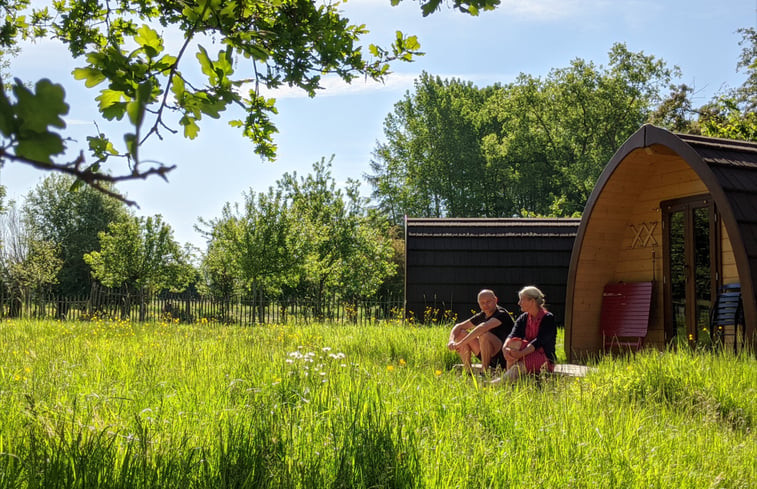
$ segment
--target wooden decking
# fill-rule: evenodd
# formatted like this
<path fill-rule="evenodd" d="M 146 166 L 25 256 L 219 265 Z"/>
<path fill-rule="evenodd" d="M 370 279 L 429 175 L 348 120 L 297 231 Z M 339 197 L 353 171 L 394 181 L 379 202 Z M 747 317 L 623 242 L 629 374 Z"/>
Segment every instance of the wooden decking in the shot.
<path fill-rule="evenodd" d="M 591 368 L 584 365 L 570 364 L 556 364 L 555 366 L 554 373 L 556 374 L 573 377 L 585 377 Z"/>
<path fill-rule="evenodd" d="M 590 367 L 584 365 L 572 364 L 555 364 L 555 368 L 553 374 L 570 377 L 585 377 L 590 370 Z M 472 364 L 473 371 L 477 373 L 481 371 L 481 363 Z M 453 367 L 457 370 L 463 370 L 463 364 L 457 364 Z"/>

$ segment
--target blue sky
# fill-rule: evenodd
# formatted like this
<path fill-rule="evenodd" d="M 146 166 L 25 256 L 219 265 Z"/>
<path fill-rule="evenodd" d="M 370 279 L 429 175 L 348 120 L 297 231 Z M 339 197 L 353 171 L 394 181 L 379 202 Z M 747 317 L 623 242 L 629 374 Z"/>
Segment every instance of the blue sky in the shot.
<path fill-rule="evenodd" d="M 417 35 L 425 55 L 412 64 L 397 64 L 384 85 L 357 80 L 350 86 L 332 79 L 324 81 L 325 90 L 312 99 L 295 90 L 282 90 L 273 95 L 278 98 L 278 160 L 266 163 L 253 154 L 253 146 L 223 121 L 203 121 L 199 138 L 193 141 L 171 136 L 141 152 L 146 158 L 177 165 L 167 183 L 157 178 L 118 186 L 141 207 L 134 212 L 141 215 L 161 214 L 173 226 L 176 240 L 202 246 L 204 241 L 194 228 L 198 218 L 211 219 L 218 217 L 225 202 L 242 202 L 244 192 L 264 192 L 286 172 L 307 175 L 315 161 L 334 155 L 332 173 L 339 183 L 349 178 L 362 180 L 377 142 L 383 138 L 382 123 L 421 71 L 468 80 L 479 86 L 511 82 L 520 72 L 543 77 L 553 68 L 566 67 L 575 57 L 606 66 L 608 52 L 614 42 L 625 42 L 630 50 L 650 54 L 682 69 L 680 81 L 696 88 L 694 103 L 700 105 L 721 89 L 740 85 L 744 77 L 735 71 L 739 53 L 737 28 L 757 26 L 757 0 L 727 0 L 720 2 L 697 0 L 504 0 L 497 10 L 472 17 L 445 9 L 424 19 L 415 0 L 406 0 L 397 7 L 391 7 L 390 0 L 350 0 L 342 7 L 353 23 L 363 23 L 371 31 L 366 40 L 388 46 L 397 30 Z M 64 85 L 71 108 L 67 122 L 81 142 L 93 129 L 97 115 L 93 100 L 97 93 L 71 78 L 70 71 L 83 63 L 70 59 L 59 45 L 49 42 L 27 46 L 14 63 L 12 73 L 26 81 L 47 77 Z M 46 174 L 8 163 L 0 172 L 0 184 L 7 186 L 10 199 L 21 200 Z M 364 181 L 361 188 L 366 195 L 370 189 Z"/>

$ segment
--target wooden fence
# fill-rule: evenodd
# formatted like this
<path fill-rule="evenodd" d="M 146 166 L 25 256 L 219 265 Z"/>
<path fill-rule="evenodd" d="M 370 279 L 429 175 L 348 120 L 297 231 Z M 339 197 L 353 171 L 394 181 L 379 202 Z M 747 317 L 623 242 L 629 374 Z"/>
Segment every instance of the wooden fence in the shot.
<path fill-rule="evenodd" d="M 318 321 L 326 321 L 340 323 L 365 324 L 391 320 L 404 320 L 403 296 L 396 296 L 348 301 L 335 297 L 315 301 L 293 297 L 271 299 L 264 297 L 246 298 L 240 295 L 223 299 L 192 294 L 155 294 L 150 296 L 100 289 L 83 298 L 57 297 L 26 294 L 14 298 L 0 292 L 0 317 L 73 320 L 114 319 L 136 322 L 150 322 L 171 321 L 187 323 L 211 323 L 247 325 L 281 323 L 304 323 Z"/>

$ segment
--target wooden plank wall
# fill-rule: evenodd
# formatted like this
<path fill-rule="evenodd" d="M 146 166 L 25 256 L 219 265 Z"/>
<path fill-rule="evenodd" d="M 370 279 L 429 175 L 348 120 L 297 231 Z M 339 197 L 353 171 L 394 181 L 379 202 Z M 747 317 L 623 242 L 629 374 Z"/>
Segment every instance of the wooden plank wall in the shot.
<path fill-rule="evenodd" d="M 425 316 L 426 311 L 433 310 L 440 312 L 451 311 L 459 321 L 478 311 L 475 295 L 483 288 L 492 288 L 498 296 L 502 305 L 515 314 L 519 314 L 517 303 L 517 291 L 524 286 L 532 284 L 541 288 L 547 297 L 548 307 L 555 315 L 559 324 L 564 324 L 564 316 L 567 276 L 578 220 L 571 220 L 569 231 L 563 236 L 542 236 L 537 226 L 518 236 L 491 237 L 508 231 L 500 226 L 489 230 L 473 229 L 468 230 L 457 228 L 455 236 L 445 236 L 443 230 L 419 231 L 422 225 L 409 223 L 406 240 L 406 307 L 418 321 L 430 322 Z"/>
<path fill-rule="evenodd" d="M 722 284 L 735 283 L 740 283 L 740 280 L 731 242 L 725 227 L 721 219 L 721 242 L 722 276 Z"/>

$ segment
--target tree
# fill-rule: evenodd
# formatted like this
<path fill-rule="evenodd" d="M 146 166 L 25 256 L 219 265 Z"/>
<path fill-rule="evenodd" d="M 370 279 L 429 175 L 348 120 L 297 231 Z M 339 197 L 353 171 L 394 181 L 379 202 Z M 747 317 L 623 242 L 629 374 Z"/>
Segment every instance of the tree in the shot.
<path fill-rule="evenodd" d="M 208 243 L 207 249 L 202 259 L 200 270 L 203 280 L 199 285 L 201 292 L 226 301 L 230 300 L 233 294 L 242 292 L 244 290 L 237 243 L 239 242 L 241 219 L 233 215 L 233 211 L 231 205 L 227 203 L 222 210 L 222 217 L 208 222 L 201 220 L 201 225 L 206 227 L 195 226 L 197 230 L 206 236 Z"/>
<path fill-rule="evenodd" d="M 225 204 L 220 218 L 208 222 L 200 221 L 204 228 L 197 228 L 208 237 L 208 247 L 201 268 L 205 277 L 207 290 L 226 304 L 236 292 L 257 298 L 279 296 L 285 288 L 293 288 L 298 280 L 292 249 L 298 238 L 291 230 L 292 217 L 280 190 L 270 188 L 268 192 L 256 194 L 251 191 L 244 196 L 245 202 L 243 206 Z"/>
<path fill-rule="evenodd" d="M 414 84 L 415 93 L 407 93 L 384 122 L 384 131 L 387 141 L 378 145 L 371 163 L 372 175 L 365 176 L 374 189 L 373 196 L 378 202 L 379 209 L 388 214 L 393 224 L 400 225 L 405 214 L 419 216 L 440 217 L 445 215 L 464 216 L 486 216 L 494 212 L 496 204 L 486 160 L 480 143 L 487 130 L 482 112 L 485 102 L 495 88 L 480 90 L 470 83 L 457 80 L 443 80 L 423 72 Z"/>
<path fill-rule="evenodd" d="M 162 221 L 160 214 L 153 217 L 135 217 L 110 224 L 107 232 L 99 232 L 100 250 L 84 254 L 84 261 L 92 267 L 92 276 L 108 287 L 124 287 L 128 297 L 138 294 L 140 301 L 140 320 L 144 320 L 146 313 L 146 298 L 151 297 L 153 293 L 163 290 L 181 291 L 185 289 L 193 277 L 193 271 L 186 253 L 173 238 L 173 232 L 170 226 Z M 128 317 L 130 300 L 127 300 L 123 314 Z"/>
<path fill-rule="evenodd" d="M 502 123 L 497 149 L 489 153 L 493 165 L 510 169 L 515 167 L 519 178 L 505 185 L 520 192 L 513 201 L 515 212 L 570 216 L 581 212 L 603 167 L 621 144 L 647 120 L 654 109 L 662 100 L 662 91 L 670 87 L 671 80 L 679 71 L 653 56 L 629 51 L 624 44 L 614 44 L 609 53 L 609 64 L 606 68 L 577 58 L 566 68 L 552 70 L 544 80 L 522 75 L 509 94 L 504 90 L 500 92 L 507 100 L 499 106 L 506 108 L 496 116 Z M 530 148 L 529 154 L 523 154 L 524 148 Z"/>
<path fill-rule="evenodd" d="M 701 128 L 702 133 L 709 136 L 752 141 L 757 141 L 757 29 L 752 28 L 738 30 L 742 35 L 742 39 L 739 43 L 742 47 L 742 52 L 737 66 L 738 70 L 746 70 L 747 78 L 741 87 L 735 88 L 717 96 L 707 104 L 699 109 L 699 116 L 698 123 Z"/>
<path fill-rule="evenodd" d="M 13 0 L 0 6 L 5 15 L 0 31 L 0 50 L 14 47 L 20 38 L 53 38 L 65 44 L 76 59 L 85 58 L 73 74 L 89 88 L 98 87 L 99 111 L 104 119 L 128 121 L 130 129 L 123 136 L 123 143 L 100 132 L 88 138 L 88 155 L 68 156 L 63 116 L 69 111 L 62 85 L 46 79 L 38 80 L 30 90 L 20 79 L 13 82 L 11 93 L 0 92 L 0 164 L 8 161 L 71 174 L 80 181 L 127 200 L 105 184 L 157 175 L 163 177 L 175 167 L 164 163 L 151 163 L 141 156 L 139 148 L 146 140 L 181 130 L 186 138 L 197 138 L 202 117 L 220 118 L 223 112 L 232 107 L 241 108 L 242 116 L 229 122 L 255 143 L 258 155 L 273 159 L 276 149 L 272 135 L 277 131 L 270 115 L 276 113 L 275 100 L 262 94 L 260 87 L 272 89 L 284 85 L 299 87 L 313 97 L 320 88 L 323 75 L 334 75 L 346 81 L 362 76 L 381 81 L 389 72 L 390 62 L 411 60 L 421 52 L 416 36 L 407 36 L 398 31 L 390 47 L 368 46 L 368 55 L 359 40 L 368 32 L 363 25 L 353 24 L 338 11 L 339 3 L 314 0 L 234 0 L 182 1 L 150 0 L 113 2 L 91 1 L 34 2 L 31 8 L 29 0 Z M 451 6 L 469 14 L 494 8 L 500 0 L 451 0 Z M 105 170 L 109 159 L 127 159 L 128 170 L 113 175 Z M 162 32 L 182 35 L 183 43 L 174 49 L 168 49 Z M 420 1 L 424 16 L 440 8 L 441 0 Z M 390 0 L 396 6 L 402 0 Z"/>
<path fill-rule="evenodd" d="M 445 81 L 424 74 L 415 84 L 415 93 L 406 96 L 386 119 L 384 129 L 386 142 L 378 144 L 371 165 L 373 174 L 368 176 L 378 207 L 390 214 L 395 224 L 405 214 L 421 217 L 509 217 L 515 215 L 543 215 L 568 216 L 580 213 L 602 169 L 619 145 L 645 122 L 663 99 L 661 94 L 678 70 L 651 56 L 630 52 L 623 44 L 615 44 L 609 52 L 609 64 L 606 68 L 577 58 L 566 68 L 554 69 L 543 79 L 522 73 L 514 83 L 480 89 L 457 80 Z"/>
<path fill-rule="evenodd" d="M 79 297 L 90 292 L 91 279 L 89 266 L 83 261 L 84 254 L 99 249 L 98 233 L 107 230 L 110 223 L 124 219 L 127 215 L 124 205 L 119 201 L 89 187 L 84 187 L 72 190 L 74 178 L 70 176 L 51 174 L 26 195 L 22 208 L 22 214 L 25 222 L 40 240 L 49 242 L 59 251 L 62 262 L 54 292 L 61 297 Z M 65 307 L 65 302 L 60 302 L 60 308 Z M 61 309 L 58 314 L 66 312 Z"/>
<path fill-rule="evenodd" d="M 386 226 L 370 220 L 366 213 L 366 202 L 359 196 L 359 183 L 348 179 L 344 192 L 337 188 L 330 171 L 331 163 L 322 159 L 313 165 L 313 173 L 299 179 L 296 173 L 285 174 L 278 184 L 290 204 L 293 220 L 293 234 L 299 238 L 293 251 L 300 278 L 298 289 L 300 296 L 311 298 L 314 302 L 316 316 L 321 314 L 320 308 L 327 294 L 333 293 L 349 298 L 373 296 L 383 281 L 396 273 L 392 261 L 393 251 Z"/>
<path fill-rule="evenodd" d="M 203 223 L 208 241 L 208 250 L 203 261 L 203 271 L 210 288 L 224 297 L 234 291 L 266 297 L 274 297 L 292 293 L 313 302 L 315 315 L 320 315 L 325 297 L 330 294 L 350 301 L 373 296 L 389 277 L 396 273 L 393 245 L 385 218 L 367 212 L 365 200 L 360 197 L 357 181 L 348 181 L 345 191 L 338 189 L 330 171 L 330 163 L 323 159 L 313 165 L 313 173 L 301 178 L 296 173 L 286 174 L 266 193 L 247 193 L 243 207 L 226 204 L 221 218 Z"/>
<path fill-rule="evenodd" d="M 43 294 L 58 282 L 58 274 L 63 262 L 59 256 L 59 251 L 51 242 L 38 239 L 34 234 L 32 229 L 25 225 L 17 209 L 15 202 L 11 202 L 10 206 L 0 217 L 0 286 L 9 294 L 10 300 L 9 316 L 16 317 L 21 313 L 21 306 L 28 294 Z"/>
<path fill-rule="evenodd" d="M 696 121 L 691 119 L 691 115 L 695 112 L 690 97 L 693 92 L 693 88 L 685 84 L 682 84 L 672 87 L 668 96 L 664 99 L 660 103 L 650 116 L 649 123 L 665 128 L 674 132 L 685 133 L 698 133 L 699 131 Z"/>

